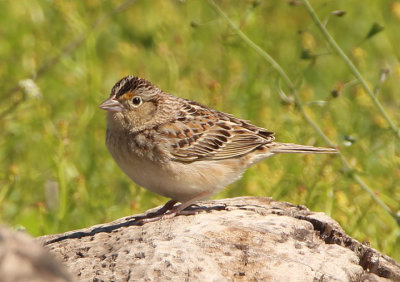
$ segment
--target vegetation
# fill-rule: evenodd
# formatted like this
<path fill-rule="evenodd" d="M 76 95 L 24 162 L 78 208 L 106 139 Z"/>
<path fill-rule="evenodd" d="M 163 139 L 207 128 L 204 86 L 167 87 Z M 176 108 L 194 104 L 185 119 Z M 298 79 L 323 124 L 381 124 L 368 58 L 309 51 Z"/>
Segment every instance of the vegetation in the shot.
<path fill-rule="evenodd" d="M 56 233 L 100 223 L 139 212 L 164 203 L 166 199 L 142 189 L 130 181 L 115 164 L 105 147 L 105 113 L 97 107 L 108 95 L 113 83 L 129 73 L 147 78 L 166 91 L 236 115 L 275 132 L 279 141 L 322 146 L 337 145 L 342 155 L 281 155 L 270 158 L 249 169 L 242 179 L 215 196 L 219 198 L 249 195 L 264 196 L 307 206 L 310 210 L 325 212 L 339 222 L 350 235 L 399 260 L 400 256 L 400 116 L 399 83 L 400 1 L 362 1 L 310 1 L 316 15 L 309 9 L 307 0 L 269 1 L 216 1 L 217 5 L 212 1 L 122 1 L 66 1 L 22 0 L 0 2 L 0 76 L 2 88 L 0 95 L 0 221 L 16 227 L 22 226 L 33 235 Z"/>

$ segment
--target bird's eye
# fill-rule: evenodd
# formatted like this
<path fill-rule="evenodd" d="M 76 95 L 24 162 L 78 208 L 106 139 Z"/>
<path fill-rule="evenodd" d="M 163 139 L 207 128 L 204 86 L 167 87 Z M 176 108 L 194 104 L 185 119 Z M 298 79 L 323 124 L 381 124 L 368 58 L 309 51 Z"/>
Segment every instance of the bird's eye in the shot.
<path fill-rule="evenodd" d="M 141 97 L 137 96 L 136 96 L 132 98 L 132 102 L 134 106 L 138 106 L 141 105 L 142 101 Z"/>

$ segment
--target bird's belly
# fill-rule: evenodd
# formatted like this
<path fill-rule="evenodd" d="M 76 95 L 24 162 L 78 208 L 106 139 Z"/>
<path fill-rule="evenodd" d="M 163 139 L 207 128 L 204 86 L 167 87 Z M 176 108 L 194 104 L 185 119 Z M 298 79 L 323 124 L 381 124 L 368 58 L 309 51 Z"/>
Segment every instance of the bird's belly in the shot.
<path fill-rule="evenodd" d="M 115 159 L 118 165 L 135 183 L 153 192 L 180 202 L 185 202 L 201 194 L 206 194 L 206 197 L 216 193 L 226 186 L 236 181 L 241 177 L 244 167 L 236 165 L 238 163 L 227 160 L 221 161 L 200 161 L 189 163 L 184 163 L 171 161 L 163 164 L 153 162 L 149 160 L 131 156 L 129 159 Z"/>

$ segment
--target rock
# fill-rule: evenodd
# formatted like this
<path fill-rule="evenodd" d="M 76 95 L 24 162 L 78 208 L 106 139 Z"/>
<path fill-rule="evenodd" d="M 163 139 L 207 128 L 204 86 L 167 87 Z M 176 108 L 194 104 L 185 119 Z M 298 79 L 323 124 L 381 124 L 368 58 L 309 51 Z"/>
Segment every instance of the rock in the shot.
<path fill-rule="evenodd" d="M 21 282 L 25 281 L 30 282 L 41 281 L 72 281 L 71 277 L 66 272 L 61 263 L 55 260 L 53 256 L 32 238 L 26 234 L 14 231 L 4 226 L 0 226 L 0 281 L 7 282 Z"/>
<path fill-rule="evenodd" d="M 307 208 L 265 198 L 242 197 L 215 201 L 200 202 L 191 210 L 198 210 L 197 215 L 185 216 L 181 215 L 171 219 L 148 223 L 140 226 L 134 217 L 127 217 L 109 223 L 56 235 L 42 236 L 37 239 L 59 258 L 76 277 L 79 281 L 165 281 L 169 280 L 178 281 L 360 281 L 400 281 L 400 265 L 391 258 L 380 253 L 367 245 L 363 245 L 347 235 L 336 222 L 324 214 L 311 212 Z"/>

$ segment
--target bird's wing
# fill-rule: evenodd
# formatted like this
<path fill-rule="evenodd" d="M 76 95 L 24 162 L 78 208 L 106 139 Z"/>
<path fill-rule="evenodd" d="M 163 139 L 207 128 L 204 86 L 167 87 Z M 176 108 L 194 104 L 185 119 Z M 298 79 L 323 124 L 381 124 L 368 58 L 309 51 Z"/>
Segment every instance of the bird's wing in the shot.
<path fill-rule="evenodd" d="M 198 160 L 210 159 L 215 160 L 232 158 L 244 155 L 266 144 L 271 143 L 274 139 L 273 133 L 264 129 L 250 124 L 243 120 L 234 117 L 228 114 L 212 110 L 200 104 L 185 100 L 185 106 L 181 108 L 180 113 L 174 121 L 163 124 L 158 128 L 158 132 L 167 139 L 170 146 L 170 153 L 175 160 L 185 162 L 190 162 Z"/>

